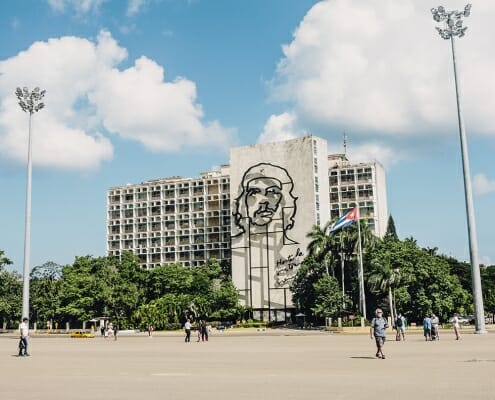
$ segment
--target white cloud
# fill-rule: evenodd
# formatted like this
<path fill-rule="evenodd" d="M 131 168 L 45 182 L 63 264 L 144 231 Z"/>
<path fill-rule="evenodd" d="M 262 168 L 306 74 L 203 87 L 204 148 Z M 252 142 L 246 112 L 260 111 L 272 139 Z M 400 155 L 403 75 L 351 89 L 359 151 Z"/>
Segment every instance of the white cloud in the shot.
<path fill-rule="evenodd" d="M 31 47 L 15 56 L 0 62 L 0 69 L 3 73 L 0 77 L 0 159 L 25 163 L 27 150 L 28 118 L 17 105 L 12 82 L 31 89 L 37 86 L 46 89 L 45 108 L 33 116 L 33 163 L 48 167 L 83 169 L 98 167 L 101 162 L 112 159 L 113 151 L 107 132 L 116 134 L 126 139 L 140 142 L 148 149 L 154 151 L 177 151 L 185 147 L 229 146 L 231 132 L 216 121 L 203 121 L 204 114 L 201 105 L 196 102 L 196 84 L 184 78 L 178 78 L 170 83 L 165 81 L 162 67 L 149 58 L 143 57 L 135 61 L 134 66 L 122 71 L 116 67 L 127 57 L 127 51 L 119 45 L 107 31 L 101 31 L 95 44 L 89 40 L 73 37 L 66 37 L 33 43 Z"/>
<path fill-rule="evenodd" d="M 374 134 L 398 135 L 440 134 L 456 126 L 456 115 L 450 43 L 441 39 L 434 28 L 436 24 L 431 17 L 430 9 L 438 5 L 436 0 L 373 0 L 364 2 L 359 0 L 327 0 L 316 4 L 307 14 L 295 32 L 291 43 L 283 47 L 284 57 L 279 63 L 276 76 L 272 83 L 272 98 L 281 101 L 287 101 L 299 119 L 325 126 L 337 125 Z M 457 41 L 458 63 L 462 83 L 464 112 L 471 131 L 494 135 L 495 122 L 495 79 L 487 79 L 495 68 L 495 54 L 492 50 L 495 27 L 491 22 L 495 16 L 495 2 L 481 1 L 474 4 L 471 15 L 466 21 L 469 29 L 465 37 Z M 458 0 L 449 3 L 449 7 L 463 9 L 465 2 Z"/>
<path fill-rule="evenodd" d="M 356 146 L 352 146 L 347 153 L 348 155 L 348 159 L 354 162 L 369 162 L 375 160 L 381 163 L 384 167 L 388 168 L 407 157 L 406 155 L 396 149 L 379 142 L 370 142 L 368 143 L 363 143 Z"/>
<path fill-rule="evenodd" d="M 294 113 L 286 112 L 278 115 L 271 115 L 265 124 L 263 131 L 258 139 L 258 143 L 267 143 L 287 140 L 302 136 L 307 133 L 296 127 L 297 118 Z"/>
<path fill-rule="evenodd" d="M 477 195 L 481 195 L 488 194 L 494 192 L 495 192 L 495 180 L 490 180 L 483 174 L 478 174 L 474 176 L 473 185 L 474 191 Z"/>
<path fill-rule="evenodd" d="M 140 10 L 147 2 L 146 0 L 130 0 L 128 1 L 127 14 L 128 16 L 132 16 L 138 13 Z"/>
<path fill-rule="evenodd" d="M 108 0 L 48 0 L 49 5 L 54 11 L 62 12 L 66 11 L 66 9 L 71 7 L 75 10 L 77 14 L 86 14 L 90 12 L 90 11 L 97 12 L 102 4 Z"/>

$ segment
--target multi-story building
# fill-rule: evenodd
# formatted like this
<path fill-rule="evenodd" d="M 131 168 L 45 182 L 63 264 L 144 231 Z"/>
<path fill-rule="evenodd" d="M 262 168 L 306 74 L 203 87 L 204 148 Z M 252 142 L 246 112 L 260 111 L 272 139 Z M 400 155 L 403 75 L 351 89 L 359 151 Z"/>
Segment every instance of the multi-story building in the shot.
<path fill-rule="evenodd" d="M 231 149 L 230 164 L 222 166 L 219 171 L 203 173 L 197 179 L 174 177 L 147 181 L 140 184 L 115 187 L 108 189 L 107 206 L 107 254 L 118 256 L 127 249 L 138 255 L 142 266 L 149 269 L 162 264 L 179 262 L 188 267 L 202 265 L 213 258 L 232 266 L 232 278 L 239 291 L 242 304 L 252 307 L 255 318 L 266 320 L 287 320 L 287 311 L 293 308 L 289 286 L 306 254 L 307 234 L 315 224 L 322 226 L 359 204 L 361 218 L 367 219 L 371 230 L 378 236 L 384 236 L 388 217 L 384 168 L 377 162 L 351 164 L 343 154 L 328 155 L 327 142 L 313 135 L 287 141 L 235 148 Z"/>
<path fill-rule="evenodd" d="M 109 188 L 107 199 L 107 254 L 118 256 L 124 251 L 131 251 L 138 255 L 141 265 L 148 269 L 162 264 L 179 262 L 186 266 L 195 266 L 203 264 L 212 258 L 222 261 L 230 262 L 230 227 L 231 223 L 229 166 L 222 166 L 219 171 L 203 173 L 197 179 L 174 177 L 147 181 L 137 184 Z"/>
<path fill-rule="evenodd" d="M 386 231 L 388 217 L 385 172 L 383 167 L 378 161 L 363 163 L 350 163 L 344 154 L 334 154 L 328 156 L 328 166 L 330 197 L 330 220 L 334 220 L 359 203 L 360 219 L 367 219 L 370 230 L 378 237 L 383 237 Z"/>

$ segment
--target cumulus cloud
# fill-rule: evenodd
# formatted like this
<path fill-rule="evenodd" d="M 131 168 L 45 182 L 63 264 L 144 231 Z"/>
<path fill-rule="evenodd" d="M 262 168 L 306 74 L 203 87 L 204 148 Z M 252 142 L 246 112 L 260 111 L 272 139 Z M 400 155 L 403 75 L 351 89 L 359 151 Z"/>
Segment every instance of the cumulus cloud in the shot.
<path fill-rule="evenodd" d="M 176 151 L 186 146 L 229 146 L 232 131 L 223 127 L 218 121 L 203 121 L 204 113 L 201 106 L 196 100 L 197 95 L 195 83 L 184 78 L 166 82 L 163 67 L 147 57 L 140 57 L 129 69 L 119 70 L 118 65 L 127 58 L 127 51 L 118 45 L 109 32 L 102 31 L 95 42 L 75 37 L 65 37 L 32 44 L 29 48 L 15 56 L 0 62 L 0 126 L 0 159 L 25 163 L 28 131 L 27 118 L 16 103 L 12 81 L 31 89 L 37 86 L 46 89 L 45 108 L 33 116 L 33 163 L 48 167 L 85 169 L 98 167 L 101 162 L 112 159 L 113 149 L 108 133 L 139 142 L 151 151 Z"/>
<path fill-rule="evenodd" d="M 494 192 L 495 192 L 495 180 L 490 180 L 483 174 L 478 174 L 474 176 L 473 185 L 474 191 L 477 195 L 481 195 L 488 194 Z"/>
<path fill-rule="evenodd" d="M 365 2 L 358 0 L 326 0 L 317 4 L 309 11 L 295 31 L 292 42 L 283 47 L 284 57 L 280 60 L 272 86 L 272 99 L 288 102 L 299 119 L 313 122 L 321 126 L 342 126 L 370 134 L 396 135 L 441 134 L 456 126 L 451 50 L 449 43 L 439 37 L 429 10 L 438 5 L 436 0 L 374 0 Z M 466 21 L 469 29 L 465 37 L 457 41 L 458 61 L 463 89 L 463 101 L 465 116 L 471 131 L 495 135 L 495 95 L 495 80 L 487 78 L 495 68 L 495 53 L 491 52 L 495 28 L 491 21 L 495 16 L 495 2 L 483 1 L 474 4 L 471 16 Z M 463 9 L 465 1 L 450 1 L 449 7 Z"/>
<path fill-rule="evenodd" d="M 294 113 L 287 112 L 277 115 L 271 115 L 266 122 L 262 133 L 258 139 L 258 143 L 265 143 L 281 141 L 292 139 L 306 134 L 307 133 L 297 127 L 297 117 Z"/>

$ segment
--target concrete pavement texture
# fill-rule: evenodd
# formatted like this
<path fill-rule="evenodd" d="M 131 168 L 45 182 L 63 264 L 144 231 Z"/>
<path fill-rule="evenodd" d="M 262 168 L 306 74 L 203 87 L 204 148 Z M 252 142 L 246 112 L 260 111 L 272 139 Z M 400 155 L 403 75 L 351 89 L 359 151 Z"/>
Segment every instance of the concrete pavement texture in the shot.
<path fill-rule="evenodd" d="M 439 342 L 425 342 L 420 335 L 411 335 L 405 342 L 387 341 L 384 351 L 387 356 L 385 360 L 375 358 L 375 342 L 366 335 L 342 335 L 320 332 L 302 334 L 281 331 L 279 335 L 255 332 L 249 335 L 213 334 L 208 342 L 198 344 L 194 336 L 190 344 L 185 344 L 182 336 L 158 335 L 151 338 L 143 335 L 119 337 L 117 341 L 98 337 L 91 339 L 76 339 L 65 336 L 52 337 L 36 336 L 31 339 L 31 357 L 16 357 L 18 339 L 13 336 L 0 336 L 0 400 L 159 399 L 183 400 L 260 399 L 400 399 L 495 399 L 495 333 L 482 335 L 464 334 L 461 341 L 455 341 L 452 333 L 444 334 Z"/>

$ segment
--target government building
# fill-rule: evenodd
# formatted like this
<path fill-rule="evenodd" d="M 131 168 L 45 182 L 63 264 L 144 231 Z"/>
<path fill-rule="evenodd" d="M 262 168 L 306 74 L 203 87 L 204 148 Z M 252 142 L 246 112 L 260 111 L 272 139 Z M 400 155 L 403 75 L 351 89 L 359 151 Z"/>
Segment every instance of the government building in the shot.
<path fill-rule="evenodd" d="M 107 253 L 118 257 L 124 251 L 132 251 L 137 255 L 143 268 L 150 269 L 166 263 L 180 263 L 187 267 L 199 266 L 214 258 L 221 263 L 231 264 L 233 281 L 239 291 L 242 304 L 252 308 L 254 319 L 284 321 L 293 308 L 289 286 L 306 254 L 306 248 L 309 242 L 306 236 L 314 224 L 322 226 L 359 204 L 360 217 L 367 220 L 371 230 L 379 237 L 384 236 L 388 217 L 385 173 L 383 167 L 377 161 L 355 164 L 350 162 L 344 154 L 328 155 L 326 140 L 313 135 L 287 141 L 232 148 L 228 165 L 223 165 L 216 171 L 201 173 L 198 178 L 171 177 L 110 188 L 107 194 Z"/>

